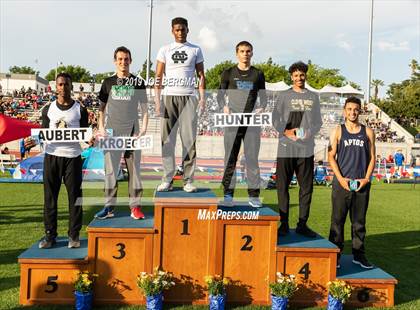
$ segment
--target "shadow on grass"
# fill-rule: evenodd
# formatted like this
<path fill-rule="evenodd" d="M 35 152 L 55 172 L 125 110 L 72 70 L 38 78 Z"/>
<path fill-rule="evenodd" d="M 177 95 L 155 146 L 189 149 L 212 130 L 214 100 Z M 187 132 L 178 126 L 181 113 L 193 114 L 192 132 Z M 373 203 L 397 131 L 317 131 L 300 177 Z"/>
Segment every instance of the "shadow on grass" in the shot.
<path fill-rule="evenodd" d="M 12 250 L 0 250 L 0 264 L 12 264 L 17 263 L 17 257 L 27 249 L 14 249 Z"/>
<path fill-rule="evenodd" d="M 35 223 L 40 222 L 38 223 L 43 223 L 43 216 L 41 212 L 38 216 L 8 216 L 0 215 L 2 218 L 0 221 L 0 225 L 20 224 L 29 223 Z M 70 217 L 66 214 L 63 214 L 63 212 L 59 212 L 59 214 L 57 217 L 57 221 L 61 221 L 66 220 Z M 6 217 L 6 220 L 3 219 Z"/>
<path fill-rule="evenodd" d="M 395 305 L 420 299 L 420 290 L 417 289 L 420 282 L 419 266 L 420 256 L 420 231 L 409 231 L 403 232 L 372 235 L 367 235 L 365 240 L 366 254 L 371 263 L 377 266 L 393 276 L 398 280 L 395 292 Z M 351 240 L 345 241 L 345 252 L 351 253 Z"/>
<path fill-rule="evenodd" d="M 8 289 L 17 287 L 19 286 L 20 278 L 18 277 L 5 277 L 1 279 L 0 287 L 0 291 L 8 290 Z"/>
<path fill-rule="evenodd" d="M 14 211 L 14 212 L 18 211 L 35 210 L 42 210 L 44 204 L 25 204 L 19 205 L 19 204 L 17 205 L 4 205 L 0 207 L 0 210 L 3 211 Z M 37 207 L 32 209 L 27 209 L 31 207 Z M 9 208 L 11 209 L 6 209 Z"/>

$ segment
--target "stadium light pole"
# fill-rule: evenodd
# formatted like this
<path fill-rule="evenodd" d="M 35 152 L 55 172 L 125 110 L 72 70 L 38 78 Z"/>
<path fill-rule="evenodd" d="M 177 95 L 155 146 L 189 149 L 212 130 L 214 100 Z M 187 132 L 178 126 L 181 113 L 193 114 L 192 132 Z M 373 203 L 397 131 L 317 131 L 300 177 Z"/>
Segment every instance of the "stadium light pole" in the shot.
<path fill-rule="evenodd" d="M 153 4 L 153 0 L 149 0 L 149 25 L 148 44 L 147 56 L 146 65 L 146 85 L 148 85 L 150 74 L 150 64 L 151 52 L 151 48 L 152 28 L 152 22 Z"/>
<path fill-rule="evenodd" d="M 9 79 L 10 79 L 12 75 L 10 73 L 6 73 L 5 78 L 6 76 L 7 82 L 6 94 L 10 93 L 9 92 Z"/>
<path fill-rule="evenodd" d="M 60 60 L 58 63 L 57 61 L 55 72 L 55 79 L 57 79 L 58 71 L 58 66 L 59 66 L 63 64 Z"/>
<path fill-rule="evenodd" d="M 371 87 L 371 77 L 372 57 L 372 49 L 373 29 L 373 18 L 374 4 L 374 0 L 371 0 L 370 20 L 369 35 L 368 57 L 368 70 L 367 89 L 367 94 L 366 103 L 370 103 Z"/>
<path fill-rule="evenodd" d="M 35 75 L 38 76 L 37 70 L 38 64 L 38 59 L 36 59 L 34 60 L 35 66 Z"/>

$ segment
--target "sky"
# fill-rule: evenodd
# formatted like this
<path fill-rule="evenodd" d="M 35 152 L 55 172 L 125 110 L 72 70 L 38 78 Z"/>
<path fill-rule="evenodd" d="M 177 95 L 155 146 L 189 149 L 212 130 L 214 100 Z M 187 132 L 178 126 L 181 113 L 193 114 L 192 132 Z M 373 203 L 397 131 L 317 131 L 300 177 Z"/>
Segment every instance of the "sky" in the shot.
<path fill-rule="evenodd" d="M 206 1 L 196 0 L 186 1 L 154 0 L 153 15 L 152 48 L 151 58 L 153 62 L 160 47 L 173 41 L 170 22 L 173 17 L 182 16 L 188 19 L 190 31 L 188 41 L 202 46 L 206 69 L 224 60 L 235 60 L 235 44 L 244 39 L 254 44 L 254 62 L 262 62 L 271 57 L 275 63 L 288 66 L 297 60 L 308 61 L 327 68 L 337 68 L 348 80 L 358 83 L 365 91 L 367 80 L 368 44 L 370 0 L 278 0 Z M 128 1 L 106 0 L 84 1 L 80 0 L 64 1 L 30 0 L 0 0 L 0 72 L 7 72 L 10 66 L 32 66 L 43 76 L 60 61 L 65 65 L 81 65 L 93 73 L 113 71 L 113 51 L 117 46 L 124 45 L 132 51 L 133 58 L 132 71 L 137 71 L 146 59 L 149 9 L 149 1 L 144 0 Z M 374 0 L 374 21 L 372 79 L 382 79 L 386 85 L 406 79 L 410 76 L 409 64 L 412 58 L 420 61 L 420 0 Z M 379 91 L 381 96 L 385 96 L 386 86 Z"/>

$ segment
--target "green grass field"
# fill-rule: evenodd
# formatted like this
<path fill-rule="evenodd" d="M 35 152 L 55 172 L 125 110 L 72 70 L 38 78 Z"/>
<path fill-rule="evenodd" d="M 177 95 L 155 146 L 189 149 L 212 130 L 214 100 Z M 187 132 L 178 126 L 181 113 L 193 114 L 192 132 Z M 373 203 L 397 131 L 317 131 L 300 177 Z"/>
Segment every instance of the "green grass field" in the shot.
<path fill-rule="evenodd" d="M 368 258 L 376 265 L 380 267 L 398 279 L 399 283 L 396 288 L 395 297 L 396 309 L 420 309 L 420 185 L 415 190 L 412 185 L 386 184 L 378 184 L 375 180 L 371 193 L 371 197 L 367 220 L 367 232 L 366 245 Z M 43 189 L 42 184 L 0 184 L 0 264 L 0 309 L 16 309 L 21 308 L 18 303 L 19 295 L 19 267 L 16 257 L 43 236 L 42 212 L 43 208 Z M 330 195 L 332 189 L 321 186 L 314 189 L 309 226 L 323 236 L 328 237 L 331 209 Z M 59 235 L 65 236 L 67 229 L 67 200 L 64 185 L 59 200 Z M 82 230 L 82 236 L 86 236 L 86 226 L 101 207 L 84 204 L 84 226 Z M 298 209 L 298 188 L 291 188 L 291 223 L 293 227 L 296 222 Z M 267 191 L 262 192 L 264 203 L 276 209 L 276 191 Z M 84 193 L 85 197 L 103 197 L 101 189 L 85 189 Z M 351 254 L 350 226 L 347 222 L 345 252 Z M 121 182 L 119 195 L 127 196 L 127 182 Z M 50 307 L 28 307 L 39 309 L 73 309 L 69 306 L 52 306 Z M 204 309 L 208 307 L 193 307 L 189 306 L 173 307 L 167 305 L 166 308 L 189 309 Z M 145 307 L 121 307 L 111 306 L 103 309 L 139 309 Z M 150 189 L 145 190 L 144 196 L 151 198 L 153 191 L 149 185 Z M 240 309 L 257 309 L 266 307 L 248 306 Z M 246 196 L 246 191 L 238 190 L 237 194 Z M 221 191 L 215 188 L 216 194 L 221 195 Z M 198 184 L 207 188 L 209 184 Z"/>

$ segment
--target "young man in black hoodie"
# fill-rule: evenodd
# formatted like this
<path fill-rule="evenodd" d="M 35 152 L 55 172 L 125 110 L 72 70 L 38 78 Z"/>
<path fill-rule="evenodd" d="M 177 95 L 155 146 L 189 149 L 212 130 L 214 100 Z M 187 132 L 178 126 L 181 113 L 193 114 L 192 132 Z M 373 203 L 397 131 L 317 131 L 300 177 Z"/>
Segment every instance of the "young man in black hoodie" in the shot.
<path fill-rule="evenodd" d="M 283 92 L 278 96 L 276 105 L 273 112 L 273 120 L 274 126 L 279 132 L 279 138 L 276 173 L 277 175 L 277 184 L 278 202 L 281 219 L 281 224 L 278 231 L 278 235 L 286 235 L 289 231 L 289 193 L 288 189 L 294 173 L 295 173 L 299 184 L 299 220 L 297 224 L 296 233 L 313 238 L 317 236 L 306 224 L 308 219 L 313 188 L 314 158 L 314 138 L 320 129 L 322 124 L 320 110 L 319 98 L 317 94 L 305 88 L 306 74 L 308 70 L 308 66 L 302 62 L 297 62 L 290 66 L 289 71 L 293 84 L 292 88 Z"/>

